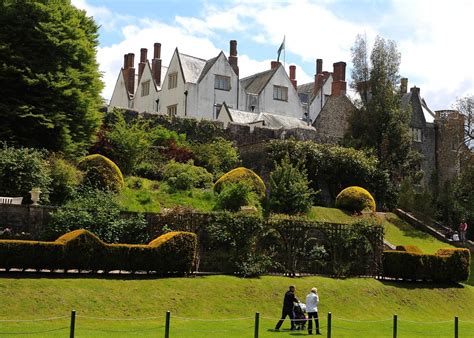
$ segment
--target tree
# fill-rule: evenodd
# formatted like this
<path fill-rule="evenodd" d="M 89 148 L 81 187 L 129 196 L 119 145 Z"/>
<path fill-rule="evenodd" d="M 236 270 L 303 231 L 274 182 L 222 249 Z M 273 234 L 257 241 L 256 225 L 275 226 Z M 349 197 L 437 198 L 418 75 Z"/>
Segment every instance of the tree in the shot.
<path fill-rule="evenodd" d="M 365 37 L 358 35 L 355 44 L 352 48 L 352 59 L 354 66 L 352 74 L 353 81 L 351 86 L 357 89 L 361 97 L 360 107 L 350 119 L 350 132 L 351 144 L 358 148 L 373 149 L 377 155 L 381 168 L 389 170 L 391 177 L 397 181 L 406 174 L 405 169 L 407 168 L 406 161 L 410 153 L 409 123 L 410 113 L 401 107 L 401 96 L 397 89 L 397 84 L 399 80 L 399 68 L 401 56 L 394 41 L 384 39 L 378 36 L 368 59 L 367 42 Z"/>
<path fill-rule="evenodd" d="M 275 168 L 270 174 L 270 184 L 269 209 L 274 212 L 278 213 L 291 214 L 305 213 L 312 207 L 312 198 L 315 193 L 309 186 L 307 177 L 307 173 L 300 161 L 296 166 L 290 162 L 289 156 L 285 156 L 279 164 L 275 163 Z"/>
<path fill-rule="evenodd" d="M 2 0 L 0 4 L 0 86 L 2 90 L 2 99 L 0 103 L 0 139 L 24 146 L 46 148 L 55 151 L 59 150 L 71 154 L 83 153 L 93 140 L 101 119 L 99 109 L 102 103 L 100 93 L 103 86 L 96 59 L 96 48 L 98 44 L 98 25 L 82 11 L 72 6 L 69 0 L 40 0 L 36 1 L 24 0 Z"/>
<path fill-rule="evenodd" d="M 455 105 L 455 109 L 464 116 L 464 136 L 462 140 L 460 140 L 460 148 L 463 144 L 470 148 L 474 146 L 472 143 L 474 140 L 474 96 L 465 96 L 465 97 L 458 99 Z"/>

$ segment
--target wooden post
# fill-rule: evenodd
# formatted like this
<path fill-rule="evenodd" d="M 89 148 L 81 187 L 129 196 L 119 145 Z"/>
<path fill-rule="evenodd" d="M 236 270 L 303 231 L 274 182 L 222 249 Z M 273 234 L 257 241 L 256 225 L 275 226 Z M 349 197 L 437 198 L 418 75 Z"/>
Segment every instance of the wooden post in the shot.
<path fill-rule="evenodd" d="M 70 338 L 74 338 L 75 334 L 75 323 L 76 311 L 74 309 L 71 311 L 70 328 Z"/>
<path fill-rule="evenodd" d="M 170 326 L 170 311 L 168 311 L 166 312 L 165 329 L 165 338 L 169 338 Z"/>
<path fill-rule="evenodd" d="M 397 314 L 394 314 L 393 317 L 393 338 L 397 338 Z"/>
<path fill-rule="evenodd" d="M 459 334 L 458 325 L 458 318 L 459 317 L 455 316 L 454 321 L 454 338 L 458 338 Z"/>
<path fill-rule="evenodd" d="M 331 312 L 328 312 L 327 323 L 327 338 L 331 338 L 331 333 L 332 335 L 331 328 L 332 316 Z"/>
<path fill-rule="evenodd" d="M 259 312 L 256 312 L 255 315 L 255 325 L 254 334 L 254 338 L 258 338 L 259 336 Z"/>

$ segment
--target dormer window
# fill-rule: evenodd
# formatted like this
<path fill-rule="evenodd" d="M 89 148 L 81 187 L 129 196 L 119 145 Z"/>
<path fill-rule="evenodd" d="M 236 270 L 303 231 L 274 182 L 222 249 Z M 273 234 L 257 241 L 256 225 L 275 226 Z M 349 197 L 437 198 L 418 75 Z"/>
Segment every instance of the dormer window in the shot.
<path fill-rule="evenodd" d="M 276 100 L 284 101 L 288 101 L 288 88 L 286 87 L 273 85 L 273 99 Z"/>
<path fill-rule="evenodd" d="M 178 73 L 176 72 L 172 73 L 171 73 L 168 78 L 168 89 L 172 89 L 177 87 L 177 83 Z"/>
<path fill-rule="evenodd" d="M 215 84 L 214 88 L 220 90 L 224 90 L 228 91 L 231 89 L 230 84 L 230 77 L 228 76 L 219 75 L 215 75 Z"/>
<path fill-rule="evenodd" d="M 422 141 L 422 130 L 419 128 L 410 128 L 410 132 L 412 140 L 412 141 L 421 143 Z"/>

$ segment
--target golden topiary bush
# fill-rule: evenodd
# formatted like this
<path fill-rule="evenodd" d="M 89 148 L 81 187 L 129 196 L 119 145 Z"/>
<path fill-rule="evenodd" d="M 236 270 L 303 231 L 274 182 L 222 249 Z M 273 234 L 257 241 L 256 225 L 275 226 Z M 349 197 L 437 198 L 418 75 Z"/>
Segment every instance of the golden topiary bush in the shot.
<path fill-rule="evenodd" d="M 363 188 L 356 186 L 351 186 L 344 189 L 340 192 L 336 198 L 336 208 L 346 210 L 351 212 L 360 213 L 364 210 L 368 209 L 370 211 L 375 212 L 376 208 L 376 204 L 374 199 L 368 191 Z"/>
<path fill-rule="evenodd" d="M 120 191 L 124 185 L 124 181 L 122 173 L 118 166 L 112 161 L 103 155 L 97 154 L 93 154 L 87 156 L 80 161 L 78 166 L 84 173 L 84 182 L 85 182 L 96 188 L 115 191 Z"/>
<path fill-rule="evenodd" d="M 244 167 L 239 167 L 230 171 L 223 175 L 215 182 L 214 186 L 214 190 L 218 193 L 220 193 L 226 183 L 235 183 L 245 181 L 249 183 L 253 191 L 257 194 L 259 198 L 264 198 L 266 193 L 266 188 L 265 184 L 261 178 L 256 173 L 249 169 Z"/>

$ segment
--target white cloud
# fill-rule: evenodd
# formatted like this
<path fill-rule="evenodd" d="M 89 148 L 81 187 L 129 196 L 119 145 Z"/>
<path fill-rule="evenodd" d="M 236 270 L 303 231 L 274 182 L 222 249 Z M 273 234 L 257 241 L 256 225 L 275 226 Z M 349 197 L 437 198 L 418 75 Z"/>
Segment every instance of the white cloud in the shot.
<path fill-rule="evenodd" d="M 86 0 L 72 0 L 72 4 L 76 7 L 80 9 L 85 10 L 89 16 L 93 16 L 96 21 L 103 29 L 111 31 L 115 29 L 120 23 L 129 22 L 133 19 L 133 17 L 112 12 L 107 8 L 103 6 L 94 6 L 87 3 Z"/>

